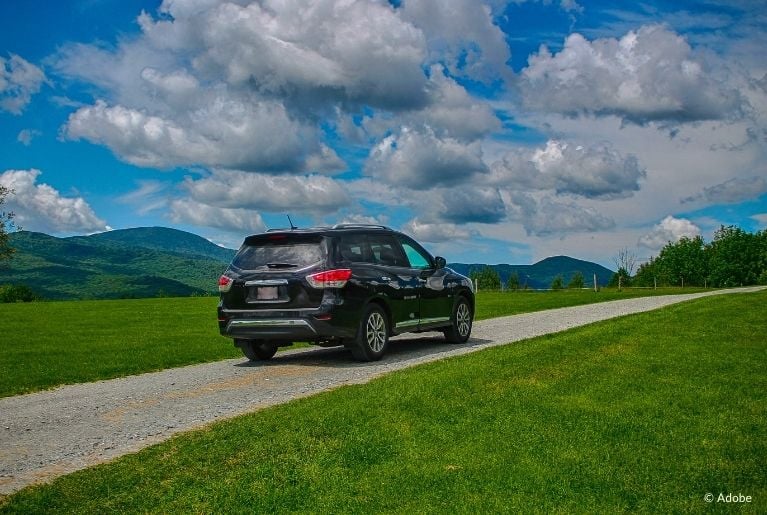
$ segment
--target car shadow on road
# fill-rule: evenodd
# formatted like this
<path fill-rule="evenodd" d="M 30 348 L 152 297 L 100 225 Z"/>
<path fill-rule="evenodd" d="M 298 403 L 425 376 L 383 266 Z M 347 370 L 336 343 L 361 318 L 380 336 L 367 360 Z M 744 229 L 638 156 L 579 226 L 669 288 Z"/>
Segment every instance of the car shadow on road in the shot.
<path fill-rule="evenodd" d="M 491 340 L 476 338 L 470 338 L 465 344 L 457 344 L 447 343 L 441 334 L 434 333 L 421 336 L 408 335 L 395 337 L 390 340 L 386 355 L 380 361 L 370 362 L 360 362 L 354 359 L 350 351 L 342 346 L 325 348 L 321 347 L 314 347 L 278 353 L 275 357 L 268 361 L 245 361 L 235 364 L 236 367 L 268 367 L 286 365 L 295 365 L 311 367 L 356 368 L 375 366 L 381 364 L 387 365 L 416 360 L 423 357 L 431 356 L 462 348 L 467 348 L 487 343 Z"/>

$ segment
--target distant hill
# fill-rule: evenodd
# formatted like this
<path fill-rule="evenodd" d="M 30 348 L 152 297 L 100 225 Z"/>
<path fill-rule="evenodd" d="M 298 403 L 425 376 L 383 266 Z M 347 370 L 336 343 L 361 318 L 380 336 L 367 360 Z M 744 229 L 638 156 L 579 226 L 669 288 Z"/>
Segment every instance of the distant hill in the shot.
<path fill-rule="evenodd" d="M 40 233 L 23 231 L 10 234 L 10 243 L 17 251 L 10 262 L 0 268 L 0 283 L 24 283 L 45 299 L 95 299 L 186 295 L 215 293 L 217 276 L 225 269 L 234 251 L 221 248 L 222 257 L 226 252 L 225 260 L 205 256 L 217 253 L 218 247 L 203 238 L 181 231 L 167 229 L 165 233 L 170 236 L 167 246 L 175 251 L 161 250 L 162 242 L 158 237 L 161 228 L 147 228 L 151 230 L 119 230 L 113 238 L 103 236 L 110 233 L 81 237 L 59 238 Z M 146 243 L 138 237 L 143 234 L 147 235 Z"/>
<path fill-rule="evenodd" d="M 499 274 L 504 285 L 509 278 L 516 271 L 522 287 L 526 284 L 529 288 L 538 289 L 544 289 L 549 288 L 554 278 L 558 275 L 562 275 L 566 285 L 575 273 L 579 271 L 583 274 L 586 285 L 589 286 L 593 284 L 593 275 L 596 274 L 598 283 L 603 286 L 608 283 L 614 272 L 598 264 L 565 256 L 556 256 L 544 259 L 532 265 L 511 265 L 505 264 L 491 265 Z M 481 269 L 487 265 L 479 264 L 450 263 L 448 266 L 461 274 L 468 276 L 473 269 Z"/>
<path fill-rule="evenodd" d="M 119 243 L 151 249 L 193 255 L 210 258 L 222 261 L 230 262 L 236 251 L 232 249 L 224 248 L 212 243 L 208 240 L 192 233 L 165 227 L 140 227 L 127 229 L 114 230 L 76 238 L 79 239 L 83 238 L 95 242 L 106 242 Z"/>
<path fill-rule="evenodd" d="M 235 254 L 234 250 L 220 247 L 199 236 L 179 230 L 161 227 L 145 227 L 119 230 L 85 236 L 59 238 L 41 233 L 23 231 L 10 234 L 10 243 L 17 251 L 12 260 L 0 268 L 0 284 L 23 283 L 45 299 L 95 299 L 212 294 L 216 293 L 216 280 Z M 601 285 L 607 284 L 613 272 L 597 264 L 564 256 L 555 256 L 531 265 L 492 265 L 499 273 L 504 284 L 515 270 L 519 275 L 520 283 L 536 289 L 549 287 L 554 277 L 561 274 L 566 284 L 576 271 L 583 273 L 586 283 L 590 285 L 595 272 Z M 484 264 L 453 263 L 448 266 L 460 273 L 468 276 L 473 268 L 483 268 Z"/>

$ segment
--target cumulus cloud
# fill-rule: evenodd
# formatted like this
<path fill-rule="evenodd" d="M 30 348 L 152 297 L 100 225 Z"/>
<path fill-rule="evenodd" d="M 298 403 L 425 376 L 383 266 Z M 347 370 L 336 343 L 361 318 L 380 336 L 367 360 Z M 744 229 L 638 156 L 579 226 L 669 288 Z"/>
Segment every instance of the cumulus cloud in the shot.
<path fill-rule="evenodd" d="M 701 232 L 699 227 L 687 219 L 677 218 L 669 215 L 658 224 L 649 232 L 639 238 L 638 244 L 652 250 L 658 250 L 670 242 L 675 242 L 683 237 L 692 238 L 699 236 Z"/>
<path fill-rule="evenodd" d="M 415 218 L 401 226 L 401 231 L 412 236 L 419 241 L 434 243 L 468 239 L 471 235 L 470 231 L 463 227 L 449 223 L 433 223 L 423 222 L 417 218 Z"/>
<path fill-rule="evenodd" d="M 694 52 L 684 38 L 663 26 L 649 25 L 628 33 L 619 39 L 606 38 L 589 41 L 576 32 L 568 36 L 561 51 L 553 55 L 545 46 L 529 58 L 529 66 L 521 72 L 520 87 L 525 105 L 529 108 L 572 115 L 584 114 L 615 115 L 637 123 L 656 121 L 680 122 L 724 119 L 738 114 L 744 107 L 744 100 L 738 92 L 717 78 L 704 59 Z"/>
<path fill-rule="evenodd" d="M 0 109 L 16 115 L 21 114 L 30 101 L 32 96 L 39 91 L 46 78 L 44 73 L 41 69 L 15 54 L 10 54 L 8 59 L 0 57 Z"/>
<path fill-rule="evenodd" d="M 274 176 L 236 171 L 215 170 L 210 176 L 200 179 L 187 178 L 182 186 L 194 201 L 207 205 L 228 208 L 242 208 L 261 211 L 282 212 L 286 211 L 316 213 L 331 213 L 348 204 L 351 201 L 339 182 L 327 177 L 318 175 L 302 176 Z"/>
<path fill-rule="evenodd" d="M 402 6 L 403 17 L 421 29 L 426 37 L 431 61 L 445 64 L 453 75 L 471 77 L 476 80 L 489 81 L 499 78 L 506 78 L 510 73 L 506 65 L 511 56 L 504 33 L 493 21 L 490 8 L 473 0 L 406 0 Z"/>
<path fill-rule="evenodd" d="M 510 217 L 522 224 L 528 235 L 542 236 L 563 235 L 574 233 L 594 232 L 611 229 L 615 226 L 614 220 L 601 214 L 593 208 L 581 206 L 571 201 L 563 201 L 548 196 L 538 199 L 528 194 L 515 192 L 510 195 L 511 205 L 509 209 Z"/>
<path fill-rule="evenodd" d="M 323 169 L 322 163 L 330 159 L 337 163 L 335 154 L 318 144 L 311 143 L 315 138 L 313 130 L 292 120 L 282 104 L 273 102 L 249 102 L 224 97 L 213 99 L 209 105 L 187 112 L 175 119 L 152 115 L 141 110 L 109 105 L 99 100 L 95 105 L 82 108 L 69 116 L 65 133 L 69 139 L 84 139 L 105 145 L 127 162 L 141 166 L 166 168 L 195 165 L 217 166 L 280 173 L 303 169 L 308 158 L 315 157 L 314 166 Z M 315 153 L 307 155 L 307 141 Z"/>
<path fill-rule="evenodd" d="M 145 13 L 139 21 L 147 41 L 158 49 L 194 49 L 192 60 L 195 69 L 206 78 L 223 77 L 230 86 L 246 85 L 266 94 L 323 97 L 394 109 L 417 106 L 425 101 L 425 77 L 421 69 L 426 47 L 422 32 L 399 17 L 392 7 L 383 2 L 328 0 L 308 4 L 299 0 L 243 4 L 235 2 L 164 2 L 159 11 L 170 16 L 155 20 Z"/>
<path fill-rule="evenodd" d="M 487 172 L 487 168 L 482 159 L 481 144 L 477 141 L 468 143 L 452 138 L 440 138 L 428 127 L 418 131 L 403 126 L 399 134 L 388 136 L 371 150 L 365 169 L 367 175 L 391 184 L 415 188 L 431 188 L 438 186 L 454 185 L 469 182 L 473 176 Z"/>
<path fill-rule="evenodd" d="M 254 210 L 225 208 L 207 205 L 190 199 L 177 199 L 170 202 L 169 218 L 176 223 L 186 223 L 198 226 L 217 228 L 235 232 L 245 232 L 256 233 L 265 231 L 266 227 L 259 213 Z"/>
<path fill-rule="evenodd" d="M 640 189 L 639 182 L 647 174 L 639 165 L 637 158 L 632 155 L 624 156 L 608 143 L 589 146 L 578 145 L 556 140 L 549 140 L 544 148 L 532 149 L 519 148 L 509 152 L 499 161 L 492 165 L 492 181 L 498 185 L 513 189 L 542 190 L 551 189 L 560 194 L 565 193 L 591 198 L 601 198 L 605 199 L 625 197 Z"/>
<path fill-rule="evenodd" d="M 21 143 L 25 146 L 30 146 L 33 139 L 43 134 L 40 131 L 32 129 L 22 129 L 17 136 L 17 141 Z"/>
<path fill-rule="evenodd" d="M 435 204 L 440 204 L 439 217 L 450 222 L 461 223 L 484 223 L 489 224 L 501 222 L 506 217 L 506 207 L 499 191 L 493 188 L 465 186 L 467 187 L 446 189 L 440 192 L 440 198 Z"/>
<path fill-rule="evenodd" d="M 102 231 L 107 229 L 106 223 L 97 216 L 87 202 L 81 197 L 64 197 L 55 188 L 43 183 L 37 185 L 37 179 L 41 174 L 40 170 L 32 169 L 28 170 L 8 170 L 0 175 L 0 184 L 15 192 L 6 198 L 7 208 L 16 213 L 16 224 L 27 230 L 52 233 L 71 232 L 89 232 Z"/>
<path fill-rule="evenodd" d="M 703 199 L 713 203 L 736 203 L 746 200 L 756 198 L 767 192 L 767 179 L 759 176 L 744 178 L 734 178 L 719 184 L 709 187 L 703 189 L 702 193 L 695 196 L 683 199 L 683 202 L 688 202 Z"/>

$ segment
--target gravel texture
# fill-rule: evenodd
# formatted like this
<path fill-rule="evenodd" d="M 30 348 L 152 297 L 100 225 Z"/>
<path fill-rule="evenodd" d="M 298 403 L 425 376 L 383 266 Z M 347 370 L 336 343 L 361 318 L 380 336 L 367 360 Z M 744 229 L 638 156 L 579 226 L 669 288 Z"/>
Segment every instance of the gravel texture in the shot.
<path fill-rule="evenodd" d="M 758 287 L 693 294 L 638 298 L 510 316 L 477 322 L 474 326 L 471 339 L 464 345 L 447 345 L 436 332 L 420 336 L 405 335 L 393 339 L 389 352 L 381 362 L 358 363 L 342 348 L 314 348 L 285 351 L 266 363 L 251 363 L 244 359 L 234 359 L 91 383 L 64 386 L 48 391 L 0 399 L 0 495 L 8 494 L 30 484 L 40 482 L 130 453 L 166 439 L 175 434 L 210 423 L 347 384 L 364 383 L 377 376 L 415 365 L 629 314 L 652 310 L 698 297 L 723 293 L 756 291 Z"/>

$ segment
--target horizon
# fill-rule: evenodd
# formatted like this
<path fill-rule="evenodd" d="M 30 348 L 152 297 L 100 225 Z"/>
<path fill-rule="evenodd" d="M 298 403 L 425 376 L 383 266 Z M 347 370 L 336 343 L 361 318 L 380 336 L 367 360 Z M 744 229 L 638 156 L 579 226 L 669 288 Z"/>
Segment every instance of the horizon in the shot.
<path fill-rule="evenodd" d="M 237 248 L 245 235 L 284 225 L 287 212 L 300 227 L 347 222 L 380 223 L 412 235 L 431 251 L 457 263 L 532 263 L 563 254 L 610 268 L 617 252 L 625 247 L 644 263 L 668 242 L 700 235 L 709 242 L 719 226 L 735 225 L 753 233 L 767 225 L 767 13 L 758 2 L 659 0 L 618 7 L 604 0 L 516 1 L 492 0 L 348 1 L 341 10 L 334 0 L 276 2 L 71 0 L 40 8 L 27 2 L 5 2 L 0 9 L 0 183 L 15 190 L 2 209 L 16 212 L 20 227 L 63 237 L 151 225 L 194 233 L 223 248 Z"/>

